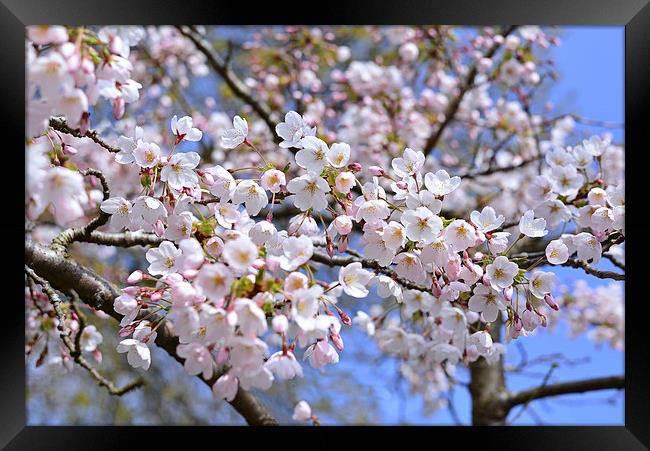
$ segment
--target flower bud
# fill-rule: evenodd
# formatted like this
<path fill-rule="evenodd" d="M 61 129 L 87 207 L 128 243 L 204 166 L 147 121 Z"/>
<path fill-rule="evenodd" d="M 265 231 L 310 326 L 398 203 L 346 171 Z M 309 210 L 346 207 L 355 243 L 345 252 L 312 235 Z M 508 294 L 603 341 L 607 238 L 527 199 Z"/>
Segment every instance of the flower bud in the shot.
<path fill-rule="evenodd" d="M 556 302 L 553 296 L 549 293 L 544 296 L 544 299 L 547 305 L 554 310 L 557 311 L 559 310 L 559 306 Z"/>
<path fill-rule="evenodd" d="M 362 170 L 363 168 L 361 164 L 357 162 L 355 162 L 348 165 L 348 169 L 352 171 L 353 172 L 358 172 Z"/>
<path fill-rule="evenodd" d="M 141 270 L 137 270 L 133 272 L 132 272 L 127 279 L 127 282 L 133 284 L 133 283 L 137 283 L 143 280 L 143 273 Z"/>
<path fill-rule="evenodd" d="M 121 119 L 124 115 L 125 111 L 125 103 L 123 98 L 121 97 L 117 97 L 114 101 L 112 110 L 114 118 L 117 120 Z"/>
<path fill-rule="evenodd" d="M 378 176 L 380 177 L 385 175 L 386 174 L 383 168 L 382 168 L 378 166 L 370 166 L 369 168 L 368 166 L 368 171 L 374 176 Z"/>
<path fill-rule="evenodd" d="M 281 314 L 276 316 L 275 316 L 272 321 L 272 326 L 274 331 L 279 334 L 285 334 L 288 329 L 288 320 L 286 316 Z"/>
<path fill-rule="evenodd" d="M 339 352 L 343 351 L 344 347 L 343 339 L 339 333 L 334 333 L 333 331 L 330 335 L 330 339 L 336 348 Z"/>
<path fill-rule="evenodd" d="M 162 221 L 163 220 L 158 219 L 154 225 L 153 229 L 155 233 L 158 237 L 162 237 L 164 234 L 164 225 Z"/>
<path fill-rule="evenodd" d="M 78 153 L 78 149 L 72 146 L 62 143 L 62 150 L 65 155 L 75 155 Z"/>

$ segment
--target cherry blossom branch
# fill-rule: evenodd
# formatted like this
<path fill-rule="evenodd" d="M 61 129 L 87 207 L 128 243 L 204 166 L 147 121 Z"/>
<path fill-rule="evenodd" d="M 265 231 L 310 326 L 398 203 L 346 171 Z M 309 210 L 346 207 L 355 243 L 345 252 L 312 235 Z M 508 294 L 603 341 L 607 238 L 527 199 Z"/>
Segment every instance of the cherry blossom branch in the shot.
<path fill-rule="evenodd" d="M 577 122 L 587 125 L 596 127 L 611 128 L 623 128 L 624 124 L 617 123 L 613 122 L 596 120 L 587 118 L 576 114 L 571 113 L 567 113 L 547 120 L 543 122 L 543 125 L 553 124 L 558 121 L 567 117 L 571 117 L 573 119 Z"/>
<path fill-rule="evenodd" d="M 114 153 L 120 152 L 119 148 L 108 144 L 104 140 L 100 138 L 97 132 L 93 130 L 89 130 L 84 133 L 83 134 L 79 128 L 71 128 L 64 119 L 52 117 L 49 121 L 49 126 L 56 130 L 73 136 L 79 138 L 83 138 L 85 137 L 90 139 L 108 151 Z"/>
<path fill-rule="evenodd" d="M 58 319 L 58 323 L 57 327 L 61 339 L 68 350 L 70 355 L 77 364 L 89 372 L 90 375 L 97 381 L 100 386 L 106 387 L 110 394 L 120 396 L 144 385 L 144 380 L 139 378 L 119 388 L 115 386 L 113 382 L 101 375 L 81 354 L 80 339 L 84 325 L 77 331 L 75 343 L 70 337 L 72 333 L 66 325 L 66 317 L 61 307 L 61 299 L 48 282 L 39 276 L 26 264 L 25 271 L 31 280 L 40 285 L 50 300 Z"/>
<path fill-rule="evenodd" d="M 505 403 L 509 409 L 517 405 L 525 404 L 533 400 L 543 398 L 568 394 L 609 389 L 625 389 L 625 380 L 623 376 L 612 376 L 568 382 L 547 385 L 543 385 L 535 388 L 514 393 L 508 396 Z"/>
<path fill-rule="evenodd" d="M 461 178 L 466 179 L 473 179 L 478 177 L 483 176 L 491 175 L 497 173 L 508 172 L 519 169 L 526 165 L 540 160 L 541 156 L 535 156 L 535 157 L 524 160 L 517 164 L 503 167 L 499 167 L 489 168 L 483 171 L 471 172 L 467 174 L 461 176 Z"/>
<path fill-rule="evenodd" d="M 582 269 L 588 274 L 604 279 L 611 279 L 621 281 L 625 281 L 625 274 L 595 268 L 589 264 L 583 261 L 572 258 L 559 265 Z M 544 263 L 548 262 L 544 252 L 540 252 L 516 254 L 511 257 L 518 258 L 524 257 L 526 260 L 518 262 L 519 268 L 526 269 L 534 264 Z M 606 257 L 605 252 L 614 245 L 622 243 L 625 239 L 624 235 L 620 234 L 615 234 L 603 243 L 602 248 L 602 255 Z M 621 269 L 624 269 L 624 265 Z"/>
<path fill-rule="evenodd" d="M 54 288 L 64 292 L 73 288 L 78 294 L 90 307 L 101 310 L 117 320 L 121 320 L 121 315 L 114 311 L 112 304 L 115 298 L 120 295 L 120 291 L 110 282 L 88 269 L 52 250 L 30 241 L 25 242 L 25 263 L 41 278 L 50 282 Z M 276 425 L 277 421 L 259 401 L 250 393 L 240 388 L 235 398 L 230 403 L 245 419 L 250 425 Z M 155 343 L 180 363 L 185 362 L 177 353 L 178 338 L 172 333 L 170 324 L 165 322 L 157 330 L 157 337 Z M 200 377 L 210 387 L 221 374 L 218 372 L 210 381 Z"/>
<path fill-rule="evenodd" d="M 348 257 L 340 256 L 336 256 L 330 257 L 329 255 L 318 252 L 314 252 L 311 259 L 312 261 L 325 264 L 331 267 L 338 266 L 345 266 L 354 262 L 360 262 L 364 268 L 370 269 L 388 276 L 395 280 L 398 283 L 406 288 L 427 292 L 432 292 L 429 288 L 416 284 L 404 278 L 399 276 L 392 270 L 390 268 L 382 267 L 377 261 L 358 257 L 353 255 Z M 349 253 L 353 253 L 354 251 L 347 250 Z"/>
<path fill-rule="evenodd" d="M 70 228 L 65 230 L 52 240 L 51 248 L 59 252 L 65 252 L 70 244 L 75 241 L 79 241 L 84 238 L 90 236 L 93 231 L 99 227 L 106 224 L 111 215 L 100 210 L 98 216 L 92 219 L 89 223 L 82 227 Z M 86 176 L 90 175 L 99 179 L 101 183 L 103 192 L 103 199 L 104 201 L 110 198 L 110 189 L 105 177 L 101 171 L 91 168 L 79 172 Z"/>
<path fill-rule="evenodd" d="M 432 152 L 436 146 L 446 128 L 454 119 L 457 112 L 466 93 L 473 87 L 474 81 L 478 73 L 477 65 L 473 65 L 460 88 L 458 95 L 450 102 L 445 113 L 445 118 L 436 131 L 429 136 L 424 147 L 424 152 L 425 156 Z M 501 44 L 495 43 L 484 55 L 485 58 L 491 58 L 501 46 Z M 517 26 L 510 26 L 501 34 L 504 38 L 513 32 Z"/>
<path fill-rule="evenodd" d="M 200 35 L 196 36 L 190 28 L 186 28 L 182 26 L 175 26 L 181 34 L 191 40 L 199 52 L 201 52 L 206 58 L 208 63 L 224 81 L 237 97 L 250 106 L 265 123 L 270 131 L 277 145 L 282 141 L 275 133 L 275 123 L 271 118 L 272 112 L 264 105 L 254 99 L 250 91 L 246 86 L 230 68 L 226 62 L 215 52 L 210 49 L 211 45 Z"/>
<path fill-rule="evenodd" d="M 101 245 L 122 247 L 145 246 L 156 246 L 163 242 L 164 238 L 159 237 L 152 233 L 148 233 L 141 231 L 133 232 L 129 231 L 112 233 L 110 232 L 104 232 L 94 231 L 88 235 L 79 236 L 75 241 L 91 243 Z"/>

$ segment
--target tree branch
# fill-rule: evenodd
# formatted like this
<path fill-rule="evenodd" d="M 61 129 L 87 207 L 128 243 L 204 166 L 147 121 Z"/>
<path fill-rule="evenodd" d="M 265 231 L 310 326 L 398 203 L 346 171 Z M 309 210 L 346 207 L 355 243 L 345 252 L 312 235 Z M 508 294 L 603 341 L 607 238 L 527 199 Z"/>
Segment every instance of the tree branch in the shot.
<path fill-rule="evenodd" d="M 625 389 L 625 381 L 624 376 L 610 376 L 576 381 L 545 385 L 531 389 L 522 391 L 509 395 L 506 401 L 506 405 L 511 408 L 517 405 L 524 404 L 536 399 L 575 393 L 580 393 L 608 389 Z"/>
<path fill-rule="evenodd" d="M 132 390 L 144 385 L 144 380 L 139 378 L 119 388 L 114 385 L 113 382 L 107 379 L 98 372 L 81 354 L 80 339 L 85 324 L 82 324 L 80 328 L 76 333 L 76 338 L 74 343 L 71 338 L 72 333 L 66 325 L 66 318 L 65 314 L 61 308 L 61 299 L 46 280 L 38 276 L 30 267 L 26 265 L 24 270 L 30 278 L 41 286 L 43 290 L 50 300 L 58 319 L 58 326 L 59 334 L 70 355 L 75 362 L 89 372 L 99 385 L 106 387 L 112 395 L 120 396 L 127 393 Z"/>
<path fill-rule="evenodd" d="M 30 241 L 25 242 L 25 263 L 38 275 L 51 283 L 54 288 L 64 292 L 74 289 L 80 297 L 93 308 L 103 311 L 117 320 L 121 320 L 121 315 L 113 310 L 113 301 L 121 293 L 115 286 L 101 276 L 52 250 Z M 277 425 L 277 421 L 263 405 L 250 393 L 240 388 L 235 398 L 230 403 L 245 419 L 249 425 Z M 157 330 L 157 337 L 155 343 L 180 363 L 185 362 L 177 354 L 176 349 L 179 342 L 177 337 L 173 335 L 170 324 L 165 322 Z M 208 386 L 212 386 L 220 374 L 217 372 L 213 378 L 208 380 L 201 378 Z"/>
<path fill-rule="evenodd" d="M 189 28 L 186 29 L 181 26 L 175 26 L 181 34 L 191 40 L 197 50 L 205 56 L 210 67 L 219 75 L 238 98 L 251 107 L 260 118 L 264 121 L 272 135 L 277 145 L 282 141 L 275 132 L 275 124 L 271 117 L 272 112 L 264 105 L 254 99 L 250 91 L 245 85 L 218 54 L 210 49 L 211 45 L 201 36 L 197 32 L 196 34 Z"/>
<path fill-rule="evenodd" d="M 436 146 L 447 126 L 453 121 L 456 114 L 465 95 L 473 86 L 475 78 L 478 74 L 478 70 L 475 64 L 469 71 L 466 78 L 461 86 L 458 95 L 449 104 L 445 113 L 445 118 L 436 131 L 429 136 L 424 147 L 424 153 L 426 157 Z M 500 44 L 495 44 L 484 55 L 485 58 L 491 58 L 501 46 Z M 504 38 L 513 32 L 517 26 L 510 26 L 501 34 Z"/>
<path fill-rule="evenodd" d="M 100 210 L 98 216 L 92 219 L 89 223 L 82 227 L 71 228 L 67 229 L 62 232 L 52 240 L 51 248 L 59 252 L 64 253 L 72 242 L 81 240 L 91 235 L 94 230 L 107 223 L 111 215 Z M 91 175 L 98 178 L 101 183 L 103 191 L 103 201 L 109 199 L 110 195 L 110 190 L 104 175 L 101 171 L 90 168 L 84 171 L 80 171 L 84 176 Z"/>
<path fill-rule="evenodd" d="M 79 128 L 71 128 L 64 119 L 52 117 L 49 121 L 49 126 L 56 130 L 73 136 L 78 138 L 82 138 L 86 137 L 89 138 L 96 143 L 110 152 L 117 153 L 122 149 L 110 145 L 100 138 L 96 131 L 92 130 L 89 130 L 82 134 Z"/>

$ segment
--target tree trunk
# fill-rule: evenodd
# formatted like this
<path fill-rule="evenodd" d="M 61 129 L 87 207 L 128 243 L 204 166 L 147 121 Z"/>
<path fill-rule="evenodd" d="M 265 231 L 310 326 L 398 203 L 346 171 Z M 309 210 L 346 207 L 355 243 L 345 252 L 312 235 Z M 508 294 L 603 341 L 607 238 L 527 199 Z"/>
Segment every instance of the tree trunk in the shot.
<path fill-rule="evenodd" d="M 499 361 L 491 365 L 482 357 L 470 364 L 470 390 L 472 401 L 472 425 L 504 425 L 508 410 L 504 402 L 507 396 L 507 392 L 505 384 L 504 373 L 503 356 L 500 356 Z M 499 319 L 493 326 L 491 333 L 492 338 L 494 342 L 500 341 L 501 333 L 501 322 Z"/>

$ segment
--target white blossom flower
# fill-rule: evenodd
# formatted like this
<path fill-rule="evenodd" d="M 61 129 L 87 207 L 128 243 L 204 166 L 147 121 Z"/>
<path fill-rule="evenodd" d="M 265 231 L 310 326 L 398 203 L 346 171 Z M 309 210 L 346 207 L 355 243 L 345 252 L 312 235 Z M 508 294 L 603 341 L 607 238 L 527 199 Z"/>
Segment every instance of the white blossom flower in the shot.
<path fill-rule="evenodd" d="M 134 368 L 142 368 L 145 370 L 149 369 L 151 362 L 151 355 L 149 347 L 144 343 L 135 339 L 125 339 L 118 344 L 116 349 L 118 353 L 127 353 L 127 362 Z"/>
<path fill-rule="evenodd" d="M 545 295 L 551 292 L 553 286 L 553 282 L 554 274 L 549 272 L 536 271 L 529 280 L 529 290 L 533 296 L 539 299 L 544 299 Z"/>
<path fill-rule="evenodd" d="M 276 125 L 275 130 L 278 136 L 279 136 L 284 140 L 280 143 L 280 147 L 285 148 L 295 147 L 296 148 L 301 148 L 301 139 L 306 136 L 314 136 L 317 128 L 309 128 L 302 117 L 296 111 L 291 111 L 285 114 L 285 121 Z"/>
<path fill-rule="evenodd" d="M 401 222 L 406 226 L 406 236 L 413 241 L 421 241 L 425 244 L 432 243 L 443 228 L 443 224 L 441 218 L 433 213 L 428 209 L 424 207 L 419 207 L 415 210 L 408 210 L 401 215 Z"/>
<path fill-rule="evenodd" d="M 390 214 L 390 210 L 386 201 L 379 199 L 372 199 L 362 203 L 358 209 L 355 218 L 358 222 L 362 220 L 371 224 L 387 218 Z"/>
<path fill-rule="evenodd" d="M 546 246 L 545 254 L 549 263 L 555 265 L 564 263 L 568 260 L 569 256 L 569 250 L 565 243 L 561 239 L 557 239 L 552 241 Z"/>
<path fill-rule="evenodd" d="M 287 190 L 295 195 L 293 201 L 296 207 L 303 211 L 305 211 L 311 208 L 315 211 L 320 211 L 325 209 L 328 204 L 326 197 L 326 193 L 330 192 L 330 188 L 326 180 L 314 174 L 308 174 L 295 178 L 287 183 Z"/>
<path fill-rule="evenodd" d="M 422 190 L 418 193 L 408 193 L 406 196 L 406 202 L 407 208 L 414 210 L 419 207 L 424 207 L 428 209 L 433 213 L 436 214 L 440 213 L 442 206 L 442 201 L 436 198 L 434 194 L 427 190 Z"/>
<path fill-rule="evenodd" d="M 264 172 L 261 178 L 261 186 L 265 189 L 273 193 L 277 193 L 281 191 L 282 186 L 286 185 L 286 177 L 284 172 L 275 169 L 271 169 Z"/>
<path fill-rule="evenodd" d="M 142 127 L 135 127 L 134 137 L 121 136 L 118 138 L 117 145 L 121 150 L 115 155 L 115 161 L 120 164 L 129 164 L 134 162 L 135 158 L 133 154 L 138 145 L 143 139 L 144 136 Z"/>
<path fill-rule="evenodd" d="M 197 141 L 201 140 L 202 136 L 202 132 L 197 128 L 193 128 L 193 121 L 191 117 L 185 116 L 180 119 L 179 120 L 175 114 L 171 121 L 171 129 L 172 133 L 176 136 L 178 142 L 183 140 L 192 141 Z"/>
<path fill-rule="evenodd" d="M 255 181 L 249 180 L 241 180 L 239 183 L 232 197 L 232 202 L 236 204 L 244 203 L 247 213 L 251 216 L 258 215 L 262 208 L 266 207 L 268 203 L 268 197 L 264 189 L 259 186 Z"/>
<path fill-rule="evenodd" d="M 573 236 L 573 243 L 577 251 L 577 259 L 585 261 L 593 258 L 593 263 L 597 263 L 600 260 L 602 251 L 602 246 L 598 239 L 589 233 L 583 232 Z"/>
<path fill-rule="evenodd" d="M 519 269 L 517 264 L 509 261 L 507 257 L 503 256 L 499 256 L 494 259 L 494 261 L 486 267 L 486 274 L 490 280 L 490 284 L 496 289 L 504 289 L 512 285 L 514 278 L 518 273 Z"/>
<path fill-rule="evenodd" d="M 85 352 L 94 352 L 103 341 L 103 335 L 98 331 L 94 325 L 90 325 L 85 327 L 81 333 L 80 342 L 81 349 Z"/>
<path fill-rule="evenodd" d="M 325 340 L 322 340 L 317 342 L 314 346 L 313 350 L 309 356 L 309 361 L 312 367 L 316 368 L 320 368 L 326 365 L 331 364 L 335 364 L 339 362 L 339 356 L 334 347 Z"/>
<path fill-rule="evenodd" d="M 227 201 L 231 199 L 237 187 L 236 181 L 230 172 L 221 166 L 218 165 L 211 168 L 205 168 L 204 170 L 212 175 L 214 179 L 214 183 L 209 188 L 211 194 L 215 195 L 217 197 L 222 201 Z"/>
<path fill-rule="evenodd" d="M 335 184 L 336 190 L 343 194 L 348 194 L 355 185 L 356 183 L 356 179 L 353 173 L 348 171 L 343 171 L 337 175 L 335 179 Z"/>
<path fill-rule="evenodd" d="M 131 220 L 130 218 L 132 203 L 121 197 L 111 197 L 100 204 L 100 210 L 111 215 L 110 223 L 111 227 L 117 230 L 121 230 L 124 228 L 129 228 L 131 224 Z"/>
<path fill-rule="evenodd" d="M 384 226 L 381 232 L 378 232 L 382 238 L 385 246 L 394 251 L 396 251 L 406 243 L 406 228 L 401 224 L 395 221 L 392 221 L 385 226 Z"/>
<path fill-rule="evenodd" d="M 295 378 L 296 376 L 301 377 L 303 376 L 302 368 L 291 351 L 284 353 L 282 351 L 278 351 L 269 357 L 265 365 L 275 375 L 281 379 L 287 380 Z"/>
<path fill-rule="evenodd" d="M 535 214 L 533 210 L 527 210 L 524 214 L 520 220 L 519 225 L 520 232 L 525 235 L 529 237 L 540 237 L 544 236 L 549 233 L 546 229 L 546 220 L 542 218 L 534 219 Z"/>
<path fill-rule="evenodd" d="M 248 125 L 246 120 L 237 115 L 233 119 L 233 128 L 225 130 L 221 136 L 221 146 L 227 149 L 233 149 L 237 147 L 245 141 L 247 137 L 248 133 Z"/>
<path fill-rule="evenodd" d="M 199 271 L 195 281 L 195 285 L 199 292 L 210 299 L 216 301 L 221 299 L 229 293 L 234 278 L 230 270 L 224 265 L 220 263 L 204 264 Z"/>
<path fill-rule="evenodd" d="M 216 399 L 224 399 L 230 402 L 234 399 L 238 391 L 238 385 L 237 378 L 229 372 L 219 377 L 212 387 L 213 394 Z"/>
<path fill-rule="evenodd" d="M 455 252 L 462 251 L 474 245 L 475 245 L 477 238 L 475 230 L 470 224 L 463 220 L 457 219 L 447 226 L 444 233 L 444 240 L 452 247 Z"/>
<path fill-rule="evenodd" d="M 501 293 L 493 288 L 478 283 L 474 289 L 474 293 L 470 298 L 468 304 L 468 308 L 472 311 L 482 314 L 484 320 L 489 323 L 496 321 L 499 312 L 506 309 L 505 299 Z"/>
<path fill-rule="evenodd" d="M 478 211 L 472 211 L 470 216 L 472 224 L 476 226 L 477 230 L 480 232 L 486 233 L 496 229 L 500 227 L 506 219 L 502 214 L 497 217 L 495 210 L 491 207 L 487 206 L 479 213 Z"/>
<path fill-rule="evenodd" d="M 301 139 L 301 143 L 302 149 L 297 152 L 295 156 L 296 163 L 301 167 L 315 174 L 320 174 L 327 163 L 327 154 L 329 150 L 326 143 L 320 139 L 314 136 L 307 136 Z"/>
<path fill-rule="evenodd" d="M 164 236 L 167 240 L 174 241 L 179 241 L 186 238 L 189 238 L 192 232 L 192 227 L 193 223 L 196 219 L 192 213 L 186 211 L 176 215 L 171 215 L 167 220 L 167 227 L 165 230 Z"/>
<path fill-rule="evenodd" d="M 248 236 L 241 236 L 233 240 L 230 240 L 225 243 L 222 255 L 227 264 L 238 271 L 246 271 L 259 256 L 258 249 Z"/>
<path fill-rule="evenodd" d="M 401 177 L 408 177 L 418 172 L 424 164 L 425 157 L 422 151 L 415 151 L 410 148 L 406 148 L 402 157 L 392 159 L 392 167 L 396 174 Z"/>
<path fill-rule="evenodd" d="M 284 254 L 280 258 L 281 264 L 281 268 L 287 271 L 293 271 L 310 260 L 313 254 L 313 241 L 307 236 L 302 236 L 298 237 L 292 236 L 283 241 L 283 247 Z"/>
<path fill-rule="evenodd" d="M 146 259 L 150 264 L 148 270 L 149 273 L 153 275 L 166 275 L 177 271 L 177 259 L 181 256 L 182 252 L 176 248 L 172 242 L 168 241 L 163 241 L 158 248 L 149 249 L 146 254 Z"/>
<path fill-rule="evenodd" d="M 507 249 L 508 245 L 508 238 L 511 234 L 508 232 L 497 232 L 493 233 L 488 241 L 488 247 L 493 256 L 503 252 Z"/>
<path fill-rule="evenodd" d="M 334 143 L 332 145 L 327 153 L 327 160 L 332 166 L 336 168 L 340 168 L 344 167 L 348 163 L 350 156 L 351 151 L 350 146 L 346 143 Z"/>
<path fill-rule="evenodd" d="M 451 257 L 451 251 L 444 239 L 436 239 L 423 247 L 421 254 L 421 260 L 425 263 L 434 265 L 440 268 L 445 266 L 449 261 Z"/>
<path fill-rule="evenodd" d="M 235 311 L 237 314 L 237 323 L 242 333 L 249 336 L 262 335 L 268 328 L 264 312 L 254 302 L 249 299 L 239 298 L 235 302 Z"/>
<path fill-rule="evenodd" d="M 172 155 L 167 164 L 162 168 L 160 176 L 162 181 L 167 182 L 170 187 L 176 190 L 180 190 L 184 187 L 190 188 L 196 186 L 200 180 L 194 169 L 197 167 L 200 161 L 200 156 L 195 152 L 187 152 L 185 153 L 179 153 Z"/>
<path fill-rule="evenodd" d="M 187 373 L 191 375 L 197 375 L 202 373 L 203 379 L 208 379 L 212 377 L 214 369 L 214 360 L 208 348 L 199 343 L 194 342 L 186 344 L 179 344 L 177 347 L 177 353 L 180 357 L 185 359 L 184 368 Z"/>
<path fill-rule="evenodd" d="M 435 173 L 427 173 L 425 176 L 425 185 L 427 189 L 437 196 L 443 196 L 452 192 L 457 189 L 461 182 L 461 178 L 457 176 L 451 177 L 449 175 L 445 170 L 441 169 Z"/>
<path fill-rule="evenodd" d="M 145 168 L 151 168 L 157 165 L 160 160 L 160 149 L 158 145 L 154 143 L 139 141 L 136 147 L 133 152 L 134 157 L 136 162 L 140 167 Z"/>
<path fill-rule="evenodd" d="M 373 277 L 372 273 L 362 268 L 361 262 L 353 262 L 341 268 L 340 267 L 338 280 L 345 293 L 356 298 L 363 298 L 367 296 L 369 291 L 366 287 Z"/>
<path fill-rule="evenodd" d="M 564 203 L 557 199 L 551 199 L 543 202 L 534 208 L 534 215 L 546 219 L 546 226 L 551 228 L 555 227 L 563 222 L 571 219 L 572 215 L 570 210 Z"/>
<path fill-rule="evenodd" d="M 424 283 L 426 277 L 426 273 L 418 256 L 412 253 L 403 252 L 397 255 L 394 259 L 394 261 L 397 265 L 395 272 L 400 276 L 417 283 Z"/>

